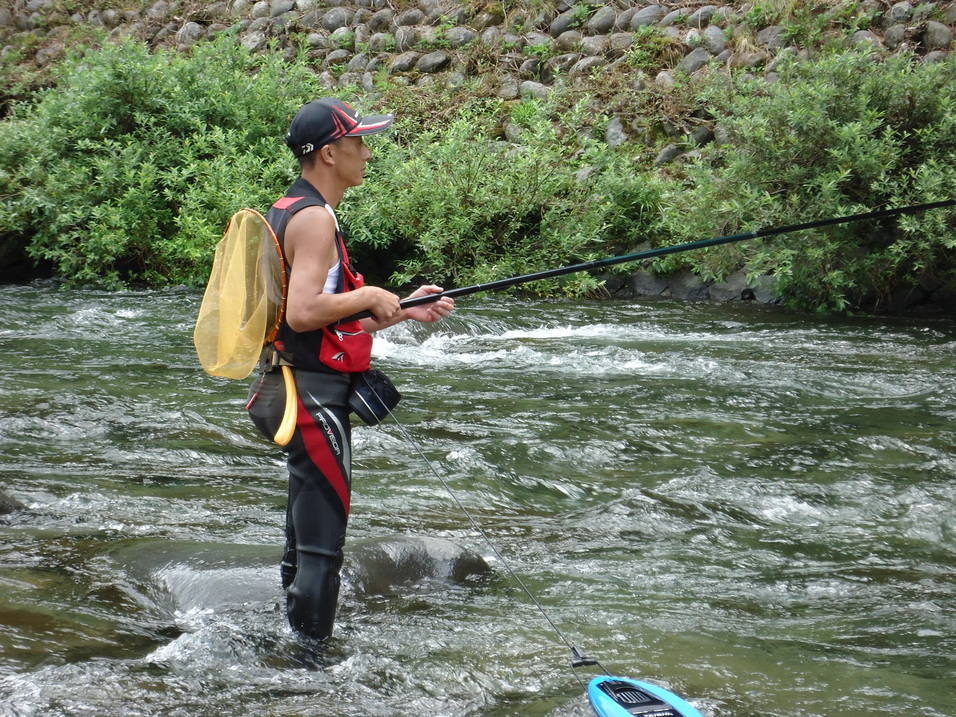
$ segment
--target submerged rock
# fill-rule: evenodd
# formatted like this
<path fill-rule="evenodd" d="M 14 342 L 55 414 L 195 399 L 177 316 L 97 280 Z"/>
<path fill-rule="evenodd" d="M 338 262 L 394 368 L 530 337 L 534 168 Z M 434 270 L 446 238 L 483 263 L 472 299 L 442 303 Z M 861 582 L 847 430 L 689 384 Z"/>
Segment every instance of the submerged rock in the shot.
<path fill-rule="evenodd" d="M 257 603 L 274 603 L 283 601 L 279 571 L 280 545 L 251 545 L 165 540 L 134 540 L 111 551 L 111 558 L 167 612 L 220 609 Z M 347 540 L 342 574 L 344 583 L 360 595 L 387 594 L 402 586 L 410 586 L 428 579 L 464 581 L 489 574 L 492 570 L 480 555 L 449 540 L 434 537 L 398 535 L 393 537 Z"/>
<path fill-rule="evenodd" d="M 420 536 L 395 536 L 390 538 L 362 540 L 347 543 L 343 574 L 357 591 L 365 594 L 386 593 L 399 586 L 412 584 L 429 579 L 446 579 L 460 582 L 490 574 L 491 568 L 480 555 L 451 541 L 439 538 Z"/>
<path fill-rule="evenodd" d="M 6 515 L 26 509 L 24 505 L 15 499 L 9 496 L 4 493 L 0 492 L 0 516 Z"/>

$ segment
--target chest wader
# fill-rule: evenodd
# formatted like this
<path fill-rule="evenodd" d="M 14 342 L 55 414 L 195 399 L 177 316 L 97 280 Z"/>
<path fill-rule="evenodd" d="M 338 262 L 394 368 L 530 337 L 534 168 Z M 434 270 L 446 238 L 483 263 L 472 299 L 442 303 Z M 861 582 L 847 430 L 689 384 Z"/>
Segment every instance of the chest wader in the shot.
<path fill-rule="evenodd" d="M 253 384 L 247 408 L 254 423 L 269 438 L 274 439 L 281 424 L 288 386 L 295 385 L 295 429 L 285 447 L 289 474 L 289 492 L 286 523 L 286 544 L 281 570 L 283 588 L 287 588 L 287 612 L 292 630 L 314 640 L 326 640 L 332 635 L 350 504 L 351 482 L 351 437 L 348 400 L 353 373 L 365 371 L 369 366 L 372 340 L 357 321 L 301 333 L 295 332 L 283 320 L 272 345 L 273 354 L 260 378 Z M 280 250 L 284 250 L 285 231 L 291 216 L 307 207 L 322 206 L 335 218 L 333 210 L 310 183 L 300 177 L 283 197 L 273 205 L 266 217 L 275 234 Z M 341 268 L 335 294 L 360 288 L 365 280 L 350 267 L 343 237 L 336 218 L 336 247 Z M 278 366 L 294 372 L 294 384 L 284 381 Z"/>

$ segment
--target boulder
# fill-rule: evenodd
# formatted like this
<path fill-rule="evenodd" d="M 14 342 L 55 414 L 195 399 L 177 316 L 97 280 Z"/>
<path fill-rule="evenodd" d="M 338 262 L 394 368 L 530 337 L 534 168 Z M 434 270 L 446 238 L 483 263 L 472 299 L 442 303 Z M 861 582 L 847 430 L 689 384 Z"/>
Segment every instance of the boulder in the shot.
<path fill-rule="evenodd" d="M 617 13 L 612 6 L 603 6 L 591 17 L 587 24 L 587 31 L 593 35 L 603 35 L 608 34 L 614 29 L 617 18 Z"/>
<path fill-rule="evenodd" d="M 519 88 L 521 97 L 532 97 L 543 101 L 547 99 L 549 90 L 547 86 L 539 82 L 531 80 L 526 80 L 521 83 Z"/>
<path fill-rule="evenodd" d="M 4 515 L 8 515 L 15 512 L 25 510 L 25 506 L 20 502 L 3 493 L 0 493 L 0 516 Z"/>
<path fill-rule="evenodd" d="M 415 51 L 406 51 L 394 58 L 389 68 L 391 73 L 396 73 L 409 72 L 415 69 L 417 63 L 422 54 Z"/>
<path fill-rule="evenodd" d="M 923 46 L 929 49 L 935 49 L 950 50 L 953 39 L 953 32 L 949 27 L 937 21 L 931 20 L 927 22 L 921 37 L 921 42 Z"/>
<path fill-rule="evenodd" d="M 715 25 L 711 25 L 706 28 L 702 34 L 702 38 L 703 46 L 713 55 L 718 55 L 726 50 L 726 34 L 723 29 Z"/>
<path fill-rule="evenodd" d="M 414 26 L 422 24 L 425 18 L 424 14 L 418 9 L 410 9 L 395 16 L 394 21 L 397 26 L 401 27 Z"/>
<path fill-rule="evenodd" d="M 190 46 L 205 35 L 205 30 L 202 26 L 195 22 L 186 22 L 176 35 L 176 42 L 181 45 Z"/>
<path fill-rule="evenodd" d="M 549 32 L 553 37 L 557 37 L 570 30 L 576 26 L 578 22 L 578 16 L 572 9 L 556 17 L 549 27 Z"/>
<path fill-rule="evenodd" d="M 333 67 L 344 65 L 348 63 L 351 57 L 351 53 L 347 50 L 343 49 L 337 49 L 328 53 L 323 61 L 322 65 L 323 69 L 327 70 Z"/>
<path fill-rule="evenodd" d="M 576 30 L 569 30 L 562 33 L 556 37 L 553 44 L 556 49 L 562 52 L 571 52 L 577 49 L 583 38 L 582 33 Z"/>
<path fill-rule="evenodd" d="M 654 161 L 654 166 L 659 167 L 672 162 L 682 154 L 682 151 L 678 145 L 672 143 L 663 148 L 658 154 Z"/>
<path fill-rule="evenodd" d="M 913 13 L 913 6 L 908 2 L 898 2 L 891 6 L 884 16 L 884 21 L 889 25 L 907 22 L 911 17 Z"/>
<path fill-rule="evenodd" d="M 711 59 L 711 54 L 706 48 L 700 47 L 692 51 L 684 57 L 680 64 L 681 69 L 688 74 L 692 74 L 702 67 L 709 63 Z"/>
<path fill-rule="evenodd" d="M 255 52 L 263 48 L 267 42 L 267 38 L 264 32 L 256 30 L 245 34 L 240 41 L 240 45 L 249 52 Z"/>
<path fill-rule="evenodd" d="M 640 27 L 650 25 L 656 25 L 668 14 L 668 10 L 659 5 L 653 5 L 643 8 L 637 11 L 632 17 L 630 28 L 634 30 Z"/>
<path fill-rule="evenodd" d="M 451 48 L 456 49 L 462 48 L 470 44 L 478 37 L 477 33 L 469 28 L 461 26 L 457 26 L 451 28 L 446 31 L 445 36 Z"/>
<path fill-rule="evenodd" d="M 877 49 L 882 46 L 882 42 L 878 36 L 869 30 L 860 30 L 854 34 L 851 41 L 854 47 L 861 49 L 868 48 Z"/>
<path fill-rule="evenodd" d="M 270 7 L 270 17 L 278 17 L 296 8 L 294 0 L 273 0 Z"/>
<path fill-rule="evenodd" d="M 370 29 L 374 32 L 388 32 L 391 28 L 394 18 L 394 11 L 390 8 L 385 8 L 372 14 L 367 23 Z"/>
<path fill-rule="evenodd" d="M 616 147 L 624 144 L 627 140 L 627 136 L 623 128 L 623 124 L 619 118 L 613 117 L 608 123 L 605 133 L 605 141 L 609 147 Z"/>
<path fill-rule="evenodd" d="M 444 51 L 436 51 L 424 55 L 418 59 L 415 66 L 418 71 L 429 74 L 439 72 L 447 68 L 451 64 L 451 59 Z"/>
<path fill-rule="evenodd" d="M 686 23 L 689 27 L 702 28 L 708 26 L 717 9 L 714 5 L 708 5 L 698 9 L 689 16 Z"/>
<path fill-rule="evenodd" d="M 786 45 L 785 32 L 785 28 L 781 26 L 768 26 L 759 31 L 757 35 L 757 42 L 764 45 L 772 52 L 782 49 Z"/>
<path fill-rule="evenodd" d="M 336 7 L 329 10 L 322 18 L 320 22 L 321 26 L 329 32 L 333 32 L 341 28 L 346 28 L 350 26 L 354 15 L 353 11 L 344 7 Z"/>
<path fill-rule="evenodd" d="M 634 295 L 640 297 L 658 297 L 662 295 L 667 288 L 668 284 L 663 278 L 649 272 L 643 271 L 637 271 L 628 278 L 628 284 L 629 288 Z"/>
<path fill-rule="evenodd" d="M 569 72 L 569 76 L 576 77 L 588 75 L 606 65 L 608 63 L 603 57 L 592 56 L 582 58 L 573 64 Z"/>

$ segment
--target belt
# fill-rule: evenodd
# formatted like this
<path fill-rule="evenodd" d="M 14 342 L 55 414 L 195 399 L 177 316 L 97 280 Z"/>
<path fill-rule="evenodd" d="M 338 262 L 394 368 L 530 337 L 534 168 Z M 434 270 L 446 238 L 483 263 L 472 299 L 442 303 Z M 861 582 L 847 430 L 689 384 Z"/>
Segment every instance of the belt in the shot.
<path fill-rule="evenodd" d="M 260 358 L 259 366 L 260 372 L 271 372 L 282 366 L 294 366 L 294 364 L 282 356 L 280 352 L 271 344 L 264 348 Z"/>

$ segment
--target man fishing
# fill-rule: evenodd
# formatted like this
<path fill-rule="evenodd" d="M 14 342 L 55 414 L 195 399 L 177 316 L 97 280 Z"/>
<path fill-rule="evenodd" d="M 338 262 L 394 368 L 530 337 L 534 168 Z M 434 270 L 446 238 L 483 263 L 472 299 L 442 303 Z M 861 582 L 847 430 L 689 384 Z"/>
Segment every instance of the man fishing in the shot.
<path fill-rule="evenodd" d="M 251 387 L 247 408 L 256 426 L 271 439 L 275 434 L 275 424 L 284 404 L 284 387 L 277 366 L 293 366 L 297 397 L 296 429 L 286 448 L 289 479 L 285 552 L 281 567 L 282 582 L 287 591 L 287 611 L 291 627 L 302 635 L 322 642 L 332 636 L 351 495 L 351 439 L 348 398 L 357 376 L 369 369 L 373 332 L 407 320 L 431 323 L 451 314 L 455 300 L 445 297 L 424 305 L 403 309 L 396 294 L 367 284 L 351 265 L 335 210 L 348 188 L 361 185 L 371 153 L 362 137 L 387 130 L 395 119 L 393 115 L 360 117 L 349 105 L 332 97 L 306 103 L 294 117 L 285 140 L 302 167 L 300 177 L 266 214 L 283 252 L 288 279 L 285 313 L 273 343 L 274 353 L 264 360 L 263 371 Z M 441 287 L 426 284 L 415 291 L 411 297 L 442 293 Z M 370 312 L 372 317 L 338 323 L 361 312 Z"/>

